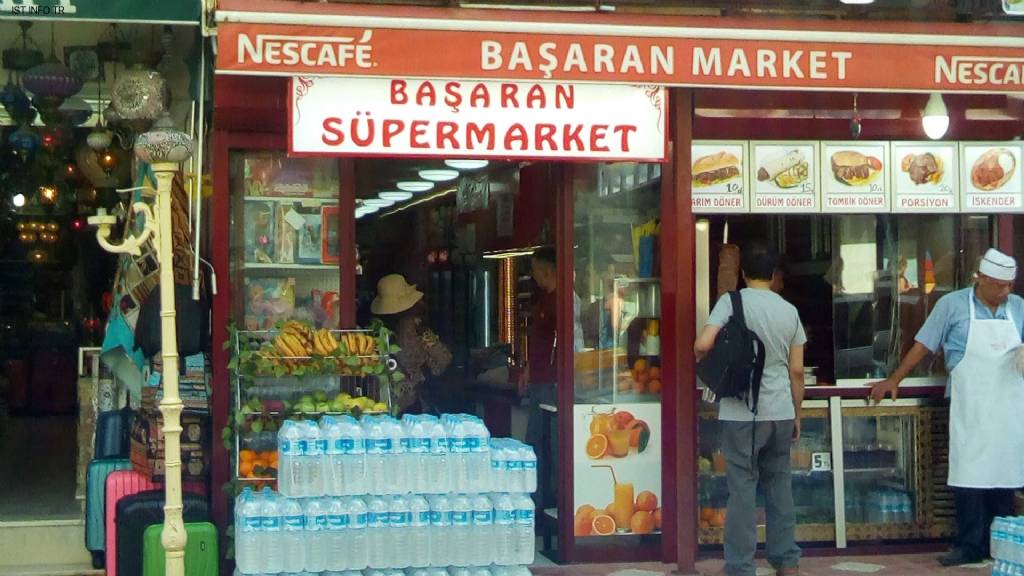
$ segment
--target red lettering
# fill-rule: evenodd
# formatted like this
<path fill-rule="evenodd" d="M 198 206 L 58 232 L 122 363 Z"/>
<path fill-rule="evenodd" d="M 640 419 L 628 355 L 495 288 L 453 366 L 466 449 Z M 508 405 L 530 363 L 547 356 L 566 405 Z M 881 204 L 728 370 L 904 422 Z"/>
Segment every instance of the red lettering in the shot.
<path fill-rule="evenodd" d="M 429 143 L 424 138 L 429 121 L 421 120 L 413 120 L 410 125 L 411 131 L 410 146 L 413 148 L 419 148 L 424 149 L 429 148 Z"/>
<path fill-rule="evenodd" d="M 608 152 L 609 148 L 603 143 L 606 136 L 608 125 L 595 125 L 591 127 L 590 134 L 590 150 L 597 152 Z"/>
<path fill-rule="evenodd" d="M 361 138 L 359 129 L 360 121 L 359 115 L 358 117 L 352 119 L 350 131 L 353 143 L 361 147 L 366 147 L 372 144 L 375 133 L 375 123 L 367 117 L 361 122 L 367 126 L 367 135 Z M 370 114 L 367 111 L 367 116 Z"/>
<path fill-rule="evenodd" d="M 631 132 L 637 132 L 637 126 L 633 125 L 618 125 L 613 128 L 613 131 L 619 134 L 621 138 L 621 150 L 624 152 L 630 152 L 630 147 L 629 136 Z"/>
<path fill-rule="evenodd" d="M 555 86 L 555 108 L 566 108 L 570 109 L 574 108 L 575 96 L 575 86 L 559 84 Z"/>
<path fill-rule="evenodd" d="M 527 108 L 544 108 L 546 104 L 546 99 L 544 90 L 540 85 L 534 84 L 529 90 L 527 95 L 526 104 Z"/>
<path fill-rule="evenodd" d="M 482 126 L 472 122 L 466 125 L 467 137 L 467 149 L 471 150 L 476 149 L 477 145 L 483 145 L 485 150 L 494 150 L 495 146 L 495 127 L 493 123 L 488 123 Z"/>
<path fill-rule="evenodd" d="M 501 107 L 513 107 L 518 108 L 519 106 L 517 99 L 518 86 L 514 84 L 501 84 Z"/>
<path fill-rule="evenodd" d="M 408 103 L 408 96 L 406 92 L 407 83 L 403 80 L 392 80 L 391 85 L 391 103 L 397 105 Z"/>
<path fill-rule="evenodd" d="M 490 107 L 490 93 L 485 84 L 479 83 L 473 87 L 470 97 L 470 107 L 483 107 L 485 108 Z"/>
<path fill-rule="evenodd" d="M 458 124 L 454 122 L 443 121 L 438 123 L 437 130 L 437 147 L 440 149 L 446 149 L 445 142 L 449 142 L 452 149 L 460 149 L 460 146 L 455 137 L 458 131 Z"/>
<path fill-rule="evenodd" d="M 330 146 L 337 146 L 343 144 L 345 139 L 340 127 L 342 120 L 336 117 L 329 117 L 324 119 L 323 124 L 323 130 L 326 132 L 322 136 L 323 143 Z"/>
<path fill-rule="evenodd" d="M 445 104 L 457 113 L 462 101 L 461 92 L 458 91 L 461 86 L 460 82 L 449 82 L 445 84 Z"/>
<path fill-rule="evenodd" d="M 417 91 L 416 100 L 416 104 L 420 106 L 428 105 L 432 106 L 436 105 L 436 92 L 432 83 L 426 80 L 425 82 L 421 83 Z"/>
<path fill-rule="evenodd" d="M 557 150 L 557 145 L 554 138 L 554 134 L 556 133 L 556 126 L 552 124 L 541 123 L 535 126 L 535 147 L 538 152 L 544 149 L 544 144 L 547 143 L 549 149 L 553 151 Z"/>
<path fill-rule="evenodd" d="M 382 125 L 383 141 L 383 146 L 386 148 L 390 147 L 392 139 L 403 131 L 405 127 L 404 120 L 388 119 L 383 121 Z"/>
<path fill-rule="evenodd" d="M 525 127 L 519 123 L 515 123 L 510 127 L 506 133 L 504 141 L 504 148 L 507 150 L 512 150 L 514 143 L 518 142 L 519 147 L 517 148 L 521 151 L 525 151 L 528 146 L 528 141 Z"/>
<path fill-rule="evenodd" d="M 580 136 L 582 129 L 582 125 L 577 124 L 575 125 L 565 124 L 563 127 L 563 135 L 562 139 L 563 145 L 563 150 L 569 151 L 572 146 L 575 145 L 575 149 L 581 151 L 584 149 L 584 144 Z"/>

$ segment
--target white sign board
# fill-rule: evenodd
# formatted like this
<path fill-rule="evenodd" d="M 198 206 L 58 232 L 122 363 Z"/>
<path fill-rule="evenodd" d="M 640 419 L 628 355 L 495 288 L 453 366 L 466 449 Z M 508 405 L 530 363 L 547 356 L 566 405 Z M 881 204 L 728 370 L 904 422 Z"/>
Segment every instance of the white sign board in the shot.
<path fill-rule="evenodd" d="M 694 141 L 691 148 L 692 208 L 694 213 L 715 213 L 720 214 L 749 212 L 746 162 L 748 158 L 748 146 L 746 141 Z"/>
<path fill-rule="evenodd" d="M 870 213 L 889 212 L 890 206 L 889 181 L 888 174 L 889 142 L 855 142 L 822 142 L 821 147 L 821 164 L 822 208 L 825 213 Z"/>
<path fill-rule="evenodd" d="M 968 213 L 973 212 L 995 213 L 1002 212 L 1024 212 L 1024 176 L 1022 176 L 1022 153 L 1024 146 L 1019 142 L 971 142 L 960 144 L 961 168 L 962 212 Z"/>
<path fill-rule="evenodd" d="M 818 142 L 755 142 L 750 143 L 749 181 L 752 188 L 751 211 L 757 213 L 815 213 L 820 211 Z"/>
<path fill-rule="evenodd" d="M 665 161 L 667 104 L 664 87 L 526 82 L 493 82 L 365 78 L 293 77 L 290 89 L 289 153 L 294 155 L 476 158 L 571 159 L 656 162 Z"/>
<path fill-rule="evenodd" d="M 891 186 L 893 193 L 893 202 L 892 211 L 898 213 L 956 213 L 959 207 L 959 185 L 958 152 L 956 143 L 898 142 L 891 142 Z"/>

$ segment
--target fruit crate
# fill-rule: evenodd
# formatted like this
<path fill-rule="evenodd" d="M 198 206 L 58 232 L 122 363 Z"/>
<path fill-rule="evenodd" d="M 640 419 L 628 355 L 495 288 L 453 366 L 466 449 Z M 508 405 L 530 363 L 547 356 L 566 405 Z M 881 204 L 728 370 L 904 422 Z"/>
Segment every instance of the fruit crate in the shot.
<path fill-rule="evenodd" d="M 276 432 L 285 419 L 303 419 L 316 420 L 325 415 L 383 413 L 392 411 L 391 374 L 398 366 L 389 353 L 392 349 L 387 332 L 376 334 L 370 330 L 317 330 L 290 320 L 276 330 L 235 330 L 231 344 L 235 354 L 231 365 L 234 375 L 235 416 L 234 420 L 235 478 L 243 482 L 267 483 L 276 480 Z"/>

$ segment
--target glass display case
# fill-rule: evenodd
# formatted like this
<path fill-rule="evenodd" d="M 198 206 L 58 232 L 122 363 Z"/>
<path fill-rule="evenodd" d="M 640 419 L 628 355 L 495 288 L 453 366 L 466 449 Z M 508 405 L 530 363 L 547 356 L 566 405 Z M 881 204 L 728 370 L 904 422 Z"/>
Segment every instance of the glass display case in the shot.
<path fill-rule="evenodd" d="M 832 460 L 832 433 L 827 403 L 823 401 L 806 401 L 802 413 L 802 431 L 800 440 L 793 445 L 791 453 L 792 485 L 797 525 L 796 535 L 798 542 L 831 542 L 835 540 L 835 496 Z M 719 449 L 717 405 L 704 403 L 701 407 L 699 426 L 698 492 L 700 524 L 697 541 L 702 544 L 722 544 L 728 496 L 725 459 Z M 765 516 L 763 495 L 759 491 L 757 499 L 758 536 L 760 543 L 764 541 Z"/>

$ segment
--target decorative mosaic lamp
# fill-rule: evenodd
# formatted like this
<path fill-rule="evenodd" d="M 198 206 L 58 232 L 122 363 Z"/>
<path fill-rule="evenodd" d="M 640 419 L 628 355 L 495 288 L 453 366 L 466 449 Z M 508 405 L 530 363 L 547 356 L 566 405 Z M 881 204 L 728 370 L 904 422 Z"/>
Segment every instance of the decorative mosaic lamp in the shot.
<path fill-rule="evenodd" d="M 174 124 L 169 114 L 165 111 L 154 124 L 151 130 L 140 135 L 136 140 L 134 147 L 134 152 L 138 158 L 150 164 L 165 163 L 179 163 L 185 161 L 193 154 L 193 141 L 187 134 L 175 128 Z"/>
<path fill-rule="evenodd" d="M 124 74 L 120 76 L 112 89 L 111 100 L 112 107 L 121 120 L 129 121 L 138 120 L 152 121 L 158 118 L 166 107 L 168 91 L 166 82 L 162 75 L 153 70 L 147 69 L 140 64 L 136 64 Z"/>
<path fill-rule="evenodd" d="M 11 147 L 13 152 L 16 156 L 20 157 L 23 162 L 28 162 L 32 155 L 40 146 L 41 140 L 38 134 L 23 124 L 14 132 L 8 138 L 8 143 Z"/>

